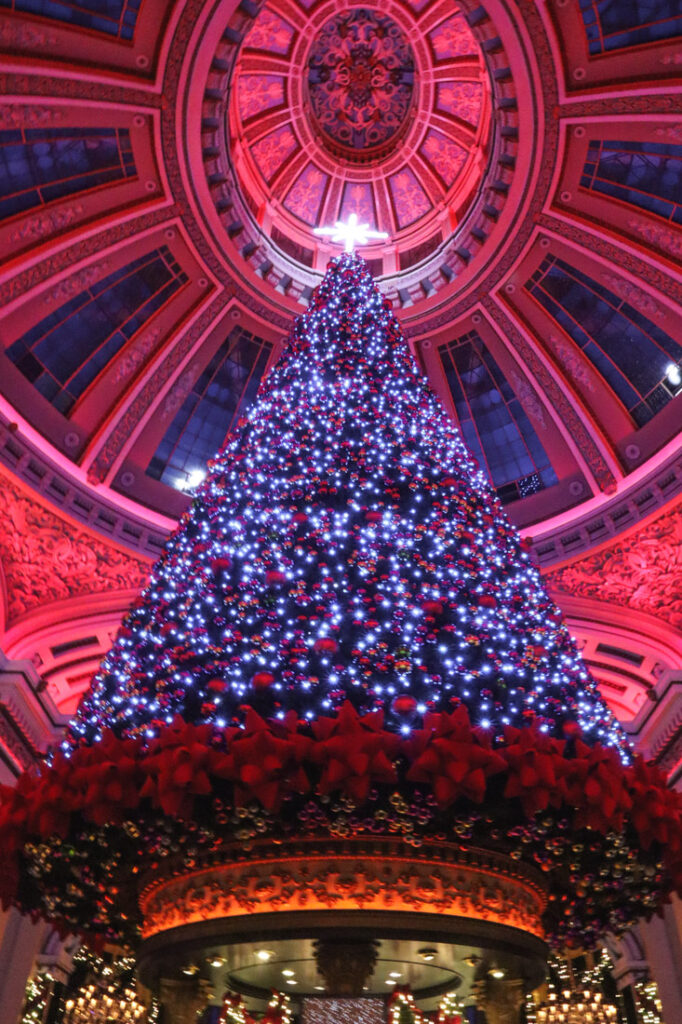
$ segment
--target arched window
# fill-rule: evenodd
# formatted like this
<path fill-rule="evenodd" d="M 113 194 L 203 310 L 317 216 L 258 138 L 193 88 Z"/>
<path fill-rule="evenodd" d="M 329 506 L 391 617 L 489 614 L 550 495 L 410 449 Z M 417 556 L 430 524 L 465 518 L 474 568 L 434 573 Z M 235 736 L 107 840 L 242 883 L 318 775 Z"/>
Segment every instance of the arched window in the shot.
<path fill-rule="evenodd" d="M 164 435 L 146 470 L 148 475 L 179 489 L 191 488 L 200 478 L 206 463 L 221 447 L 232 426 L 253 401 L 273 346 L 243 329 L 236 326 L 230 333 L 198 378 Z"/>
<path fill-rule="evenodd" d="M 541 442 L 529 418 L 491 353 L 477 332 L 473 331 L 439 349 L 464 440 L 481 465 L 486 468 L 501 500 L 508 503 L 541 490 L 557 482 L 557 478 Z"/>
<path fill-rule="evenodd" d="M 598 54 L 613 50 L 617 50 L 657 40 L 672 38 L 682 34 L 682 14 L 677 0 L 579 0 L 581 12 L 587 37 L 590 54 Z"/>
<path fill-rule="evenodd" d="M 650 142 L 616 141 L 597 140 L 590 143 L 580 182 L 581 187 L 598 192 L 645 210 L 678 224 L 682 224 L 682 146 Z"/>
<path fill-rule="evenodd" d="M 57 129 L 21 129 L 0 131 L 0 220 L 110 183 L 135 177 L 137 173 L 128 129 L 78 128 Z"/>
<path fill-rule="evenodd" d="M 76 401 L 115 355 L 151 317 L 188 279 L 166 246 L 151 252 L 87 287 L 39 322 L 8 348 L 7 355 L 22 373 L 61 413 L 68 414 Z"/>
<path fill-rule="evenodd" d="M 646 423 L 674 397 L 676 391 L 668 382 L 668 367 L 682 362 L 682 346 L 625 299 L 560 259 L 548 256 L 526 284 L 528 290 L 582 350 L 620 399 L 638 426 Z"/>

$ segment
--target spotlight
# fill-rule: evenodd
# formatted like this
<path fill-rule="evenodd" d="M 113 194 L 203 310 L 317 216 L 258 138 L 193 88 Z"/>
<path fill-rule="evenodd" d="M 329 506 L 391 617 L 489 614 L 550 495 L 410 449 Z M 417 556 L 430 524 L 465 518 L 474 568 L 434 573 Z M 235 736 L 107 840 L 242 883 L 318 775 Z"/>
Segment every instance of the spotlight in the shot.
<path fill-rule="evenodd" d="M 494 979 L 499 980 L 505 977 L 506 972 L 500 968 L 493 968 L 488 972 L 490 976 Z"/>
<path fill-rule="evenodd" d="M 437 955 L 437 949 L 428 947 L 418 950 L 418 954 L 423 961 L 429 962 L 433 961 Z"/>
<path fill-rule="evenodd" d="M 258 960 L 262 962 L 268 962 L 275 954 L 273 950 L 265 949 L 258 949 L 255 954 Z"/>
<path fill-rule="evenodd" d="M 293 970 L 289 969 L 283 969 L 281 973 L 284 977 L 289 978 L 295 977 L 294 976 L 295 972 Z"/>
<path fill-rule="evenodd" d="M 197 965 L 193 964 L 189 964 L 182 969 L 182 973 L 189 976 L 193 976 L 197 973 L 199 969 Z"/>
<path fill-rule="evenodd" d="M 226 963 L 226 959 L 218 954 L 210 956 L 207 961 L 211 967 L 218 968 L 222 966 Z"/>
<path fill-rule="evenodd" d="M 678 387 L 682 382 L 682 369 L 678 364 L 670 363 L 666 367 L 665 374 L 668 382 L 674 387 Z"/>

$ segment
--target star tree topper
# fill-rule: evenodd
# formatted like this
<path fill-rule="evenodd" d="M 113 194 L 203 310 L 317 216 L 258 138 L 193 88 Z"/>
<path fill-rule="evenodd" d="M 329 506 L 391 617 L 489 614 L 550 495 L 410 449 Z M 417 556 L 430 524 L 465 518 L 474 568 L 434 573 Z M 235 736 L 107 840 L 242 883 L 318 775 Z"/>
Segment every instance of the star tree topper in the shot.
<path fill-rule="evenodd" d="M 353 252 L 355 247 L 359 245 L 367 245 L 373 239 L 384 239 L 389 237 L 388 233 L 374 230 L 367 223 L 359 224 L 357 214 L 351 212 L 346 223 L 340 220 L 335 223 L 334 227 L 319 227 L 314 229 L 314 234 L 330 236 L 332 243 L 343 244 L 346 252 Z"/>

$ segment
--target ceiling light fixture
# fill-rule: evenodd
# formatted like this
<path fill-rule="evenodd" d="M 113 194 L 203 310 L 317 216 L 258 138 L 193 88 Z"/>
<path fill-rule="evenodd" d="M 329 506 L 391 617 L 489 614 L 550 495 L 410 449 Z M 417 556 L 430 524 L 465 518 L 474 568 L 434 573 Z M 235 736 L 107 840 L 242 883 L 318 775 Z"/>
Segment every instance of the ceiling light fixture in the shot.
<path fill-rule="evenodd" d="M 283 976 L 289 978 L 293 977 L 295 973 L 293 970 L 289 969 L 283 969 L 281 972 Z"/>
<path fill-rule="evenodd" d="M 257 959 L 263 962 L 268 962 L 275 954 L 273 950 L 265 949 L 260 949 L 256 951 L 256 955 Z"/>
<path fill-rule="evenodd" d="M 505 977 L 506 972 L 500 968 L 493 968 L 488 972 L 490 976 L 494 979 L 499 980 Z"/>
<path fill-rule="evenodd" d="M 423 961 L 429 962 L 433 961 L 437 955 L 437 949 L 430 947 L 426 947 L 418 950 L 418 954 Z"/>
<path fill-rule="evenodd" d="M 666 367 L 665 374 L 668 382 L 675 387 L 678 387 L 682 382 L 682 369 L 678 364 L 670 363 Z"/>
<path fill-rule="evenodd" d="M 226 963 L 226 958 L 220 955 L 216 954 L 208 957 L 207 961 L 211 967 L 218 968 L 222 966 Z"/>

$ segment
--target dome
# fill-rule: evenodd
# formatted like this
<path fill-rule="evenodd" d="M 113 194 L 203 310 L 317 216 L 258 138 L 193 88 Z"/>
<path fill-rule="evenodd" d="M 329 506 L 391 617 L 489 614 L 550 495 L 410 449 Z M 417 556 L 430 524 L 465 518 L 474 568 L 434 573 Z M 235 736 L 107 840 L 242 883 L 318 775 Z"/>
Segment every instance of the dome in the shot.
<path fill-rule="evenodd" d="M 662 671 L 682 667 L 675 599 L 647 577 L 638 588 L 637 610 L 622 622 L 624 580 L 637 577 L 636 541 L 620 540 L 610 555 L 594 556 L 600 572 L 619 565 L 607 598 L 590 590 L 589 567 L 571 570 L 563 564 L 637 526 L 679 492 L 682 339 L 676 266 L 681 249 L 682 142 L 679 127 L 679 16 L 663 3 L 651 22 L 630 5 L 600 3 L 398 2 L 333 6 L 321 0 L 223 0 L 215 3 L 118 0 L 103 12 L 94 0 L 80 6 L 17 1 L 2 12 L 3 81 L 0 234 L 5 260 L 0 288 L 5 312 L 0 376 L 1 460 L 9 475 L 4 508 L 27 515 L 22 487 L 42 501 L 37 519 L 60 537 L 59 515 L 73 518 L 80 528 L 64 542 L 81 575 L 114 589 L 98 608 L 64 606 L 43 623 L 32 583 L 4 611 L 10 656 L 39 658 L 63 711 L 72 711 L 120 616 L 215 452 L 252 402 L 294 318 L 304 309 L 336 246 L 313 230 L 352 212 L 390 238 L 364 250 L 369 266 L 403 326 L 416 358 L 515 522 L 532 538 L 538 562 L 552 576 L 586 656 L 618 713 L 631 718 Z M 26 550 L 2 550 L 6 577 L 21 581 Z M 43 572 L 50 601 L 74 594 L 68 583 L 52 586 L 65 559 Z M 676 537 L 675 519 L 650 528 L 655 536 Z"/>

